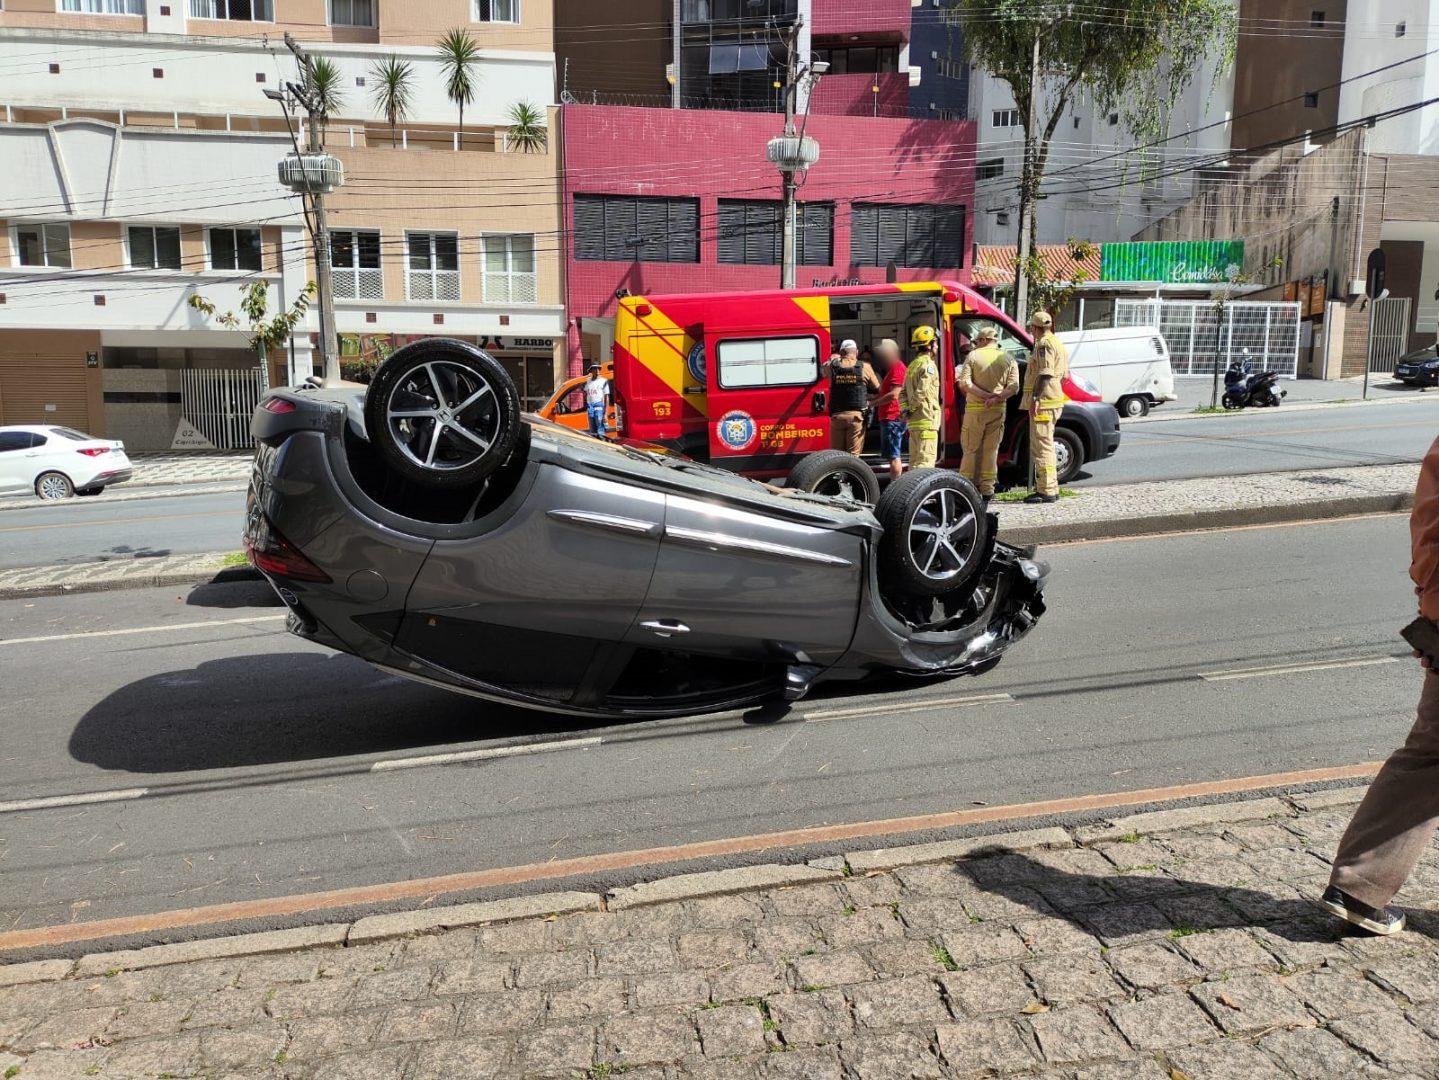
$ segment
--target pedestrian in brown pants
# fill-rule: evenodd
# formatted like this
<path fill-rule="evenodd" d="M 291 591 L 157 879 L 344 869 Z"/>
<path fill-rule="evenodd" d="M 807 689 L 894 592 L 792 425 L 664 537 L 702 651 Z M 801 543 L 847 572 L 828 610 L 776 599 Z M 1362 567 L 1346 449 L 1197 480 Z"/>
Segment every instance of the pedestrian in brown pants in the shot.
<path fill-rule="evenodd" d="M 1415 722 L 1404 745 L 1390 755 L 1369 788 L 1341 840 L 1322 905 L 1340 917 L 1375 934 L 1392 934 L 1404 929 L 1405 915 L 1387 906 L 1414 869 L 1439 825 L 1439 675 L 1431 670 L 1428 657 L 1420 657 L 1426 671 Z M 1439 440 L 1435 440 L 1422 464 L 1410 522 L 1412 552 L 1410 574 L 1415 583 L 1421 616 L 1439 623 Z"/>

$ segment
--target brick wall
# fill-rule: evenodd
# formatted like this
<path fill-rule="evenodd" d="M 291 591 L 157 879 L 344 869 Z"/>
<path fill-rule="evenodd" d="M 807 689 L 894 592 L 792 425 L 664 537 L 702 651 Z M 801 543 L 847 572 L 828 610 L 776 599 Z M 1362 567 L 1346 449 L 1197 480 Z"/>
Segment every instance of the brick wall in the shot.
<path fill-rule="evenodd" d="M 570 320 L 614 314 L 616 290 L 623 288 L 633 294 L 778 288 L 780 266 L 718 264 L 716 235 L 717 201 L 722 197 L 780 200 L 780 176 L 764 157 L 765 142 L 780 131 L 781 119 L 767 114 L 568 105 L 563 108 L 566 237 L 572 229 L 574 192 L 698 197 L 700 201 L 700 262 L 693 264 L 577 261 L 567 240 L 566 289 Z M 961 205 L 966 209 L 963 267 L 899 268 L 899 280 L 927 280 L 943 276 L 968 282 L 972 236 L 974 123 L 812 115 L 807 130 L 821 145 L 821 156 L 799 193 L 802 200 L 835 202 L 832 265 L 798 267 L 797 283 L 804 286 L 837 278 L 875 284 L 885 281 L 885 267 L 857 267 L 850 262 L 850 205 L 852 201 Z M 570 365 L 579 370 L 579 334 L 571 329 Z"/>
<path fill-rule="evenodd" d="M 905 117 L 909 114 L 909 89 L 907 73 L 855 74 L 827 75 L 820 79 L 811 96 L 810 107 L 813 114 L 856 116 Z"/>

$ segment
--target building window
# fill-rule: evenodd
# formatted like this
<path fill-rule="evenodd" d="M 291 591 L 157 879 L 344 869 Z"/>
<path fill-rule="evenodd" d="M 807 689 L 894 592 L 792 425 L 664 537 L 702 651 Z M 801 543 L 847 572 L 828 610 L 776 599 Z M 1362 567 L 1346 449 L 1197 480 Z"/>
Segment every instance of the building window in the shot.
<path fill-rule="evenodd" d="M 1311 10 L 1311 27 L 1318 28 L 1324 28 L 1326 24 L 1326 12 L 1322 10 Z"/>
<path fill-rule="evenodd" d="M 502 22 L 515 23 L 519 22 L 519 0 L 473 0 L 473 20 L 479 22 Z"/>
<path fill-rule="evenodd" d="M 976 181 L 986 181 L 1000 178 L 1004 175 L 1005 167 L 1003 158 L 981 162 L 976 165 L 975 175 Z"/>
<path fill-rule="evenodd" d="M 384 292 L 381 264 L 381 234 L 377 231 L 330 231 L 329 235 L 331 254 L 333 293 L 337 298 L 374 300 L 383 298 Z"/>
<path fill-rule="evenodd" d="M 1400 21 L 1395 28 L 1395 38 L 1401 38 L 1405 36 L 1407 32 L 1407 21 Z"/>
<path fill-rule="evenodd" d="M 851 228 L 851 264 L 881 267 L 892 261 L 899 267 L 919 268 L 958 269 L 963 266 L 965 211 L 963 206 L 907 204 L 876 204 L 856 203 L 852 205 Z"/>
<path fill-rule="evenodd" d="M 1308 92 L 1304 94 L 1303 104 L 1305 108 L 1317 108 L 1319 103 L 1319 96 L 1318 92 Z"/>
<path fill-rule="evenodd" d="M 410 300 L 435 300 L 456 301 L 460 300 L 460 281 L 458 251 L 458 234 L 452 233 L 406 232 L 406 243 L 408 255 L 407 294 Z"/>
<path fill-rule="evenodd" d="M 68 268 L 72 266 L 70 247 L 70 230 L 66 223 L 18 225 L 15 231 L 19 265 Z"/>
<path fill-rule="evenodd" d="M 942 58 L 937 61 L 937 73 L 942 77 L 958 80 L 968 78 L 968 69 L 966 64 L 961 60 Z"/>
<path fill-rule="evenodd" d="M 60 8 L 61 12 L 70 12 L 94 14 L 127 15 L 145 15 L 145 0 L 61 0 Z"/>
<path fill-rule="evenodd" d="M 699 204 L 697 199 L 577 194 L 574 198 L 574 258 L 583 261 L 604 261 L 694 263 L 699 262 Z"/>
<path fill-rule="evenodd" d="M 780 265 L 783 245 L 782 203 L 776 201 L 720 199 L 719 203 L 718 262 L 727 264 Z M 800 265 L 829 266 L 833 261 L 833 203 L 804 203 L 797 207 L 796 258 Z"/>
<path fill-rule="evenodd" d="M 503 235 L 487 234 L 482 236 L 483 300 L 489 303 L 535 303 L 537 298 L 534 236 L 530 234 L 515 234 Z"/>
<path fill-rule="evenodd" d="M 1108 114 L 1107 121 L 1109 126 L 1118 126 L 1120 117 L 1118 112 L 1113 112 Z"/>
<path fill-rule="evenodd" d="M 797 0 L 683 0 L 681 7 L 681 21 L 686 24 L 721 22 L 752 21 L 762 24 L 773 19 L 793 18 L 797 10 Z"/>
<path fill-rule="evenodd" d="M 210 19 L 236 21 L 273 21 L 273 0 L 189 0 L 189 17 L 196 19 Z"/>
<path fill-rule="evenodd" d="M 209 232 L 211 268 L 215 270 L 229 270 L 262 271 L 262 251 L 261 234 L 259 228 L 211 228 Z"/>
<path fill-rule="evenodd" d="M 1021 127 L 1020 114 L 1017 108 L 1012 109 L 995 110 L 992 115 L 992 126 L 997 128 Z"/>
<path fill-rule="evenodd" d="M 137 269 L 155 269 L 180 270 L 182 265 L 181 255 L 180 232 L 177 227 L 131 226 L 127 231 L 130 265 Z"/>
<path fill-rule="evenodd" d="M 890 73 L 898 71 L 898 47 L 891 45 L 820 48 L 814 50 L 815 59 L 830 63 L 829 74 L 866 73 Z M 957 73 L 962 64 L 956 61 L 941 61 L 941 74 L 944 66 L 947 62 Z M 960 74 L 954 74 L 949 77 L 959 78 Z"/>
<path fill-rule="evenodd" d="M 813 337 L 759 339 L 720 341 L 717 346 L 718 383 L 724 389 L 783 386 L 810 385 L 819 378 L 818 341 Z"/>
<path fill-rule="evenodd" d="M 329 0 L 329 20 L 331 25 L 369 27 L 375 27 L 374 0 Z"/>

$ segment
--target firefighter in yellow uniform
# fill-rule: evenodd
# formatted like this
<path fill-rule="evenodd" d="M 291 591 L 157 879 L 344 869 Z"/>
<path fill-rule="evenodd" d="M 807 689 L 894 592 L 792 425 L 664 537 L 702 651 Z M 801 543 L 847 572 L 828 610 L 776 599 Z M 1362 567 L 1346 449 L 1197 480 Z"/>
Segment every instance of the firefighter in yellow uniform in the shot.
<path fill-rule="evenodd" d="M 910 338 L 915 357 L 908 366 L 901 394 L 901 403 L 906 419 L 909 437 L 909 466 L 913 468 L 934 468 L 938 454 L 938 439 L 942 416 L 938 367 L 933 355 L 936 341 L 936 331 L 928 325 L 914 328 Z"/>
<path fill-rule="evenodd" d="M 1030 319 L 1034 342 L 1024 380 L 1021 408 L 1029 414 L 1029 441 L 1035 476 L 1035 490 L 1024 501 L 1028 503 L 1054 503 L 1059 499 L 1054 439 L 1055 427 L 1066 400 L 1062 384 L 1068 373 L 1068 348 L 1052 333 L 1052 317 L 1046 312 L 1038 309 Z"/>
<path fill-rule="evenodd" d="M 962 456 L 960 474 L 974 483 L 987 504 L 993 495 L 997 476 L 997 456 L 1004 428 L 1006 403 L 1019 389 L 1018 365 L 1012 357 L 997 347 L 998 329 L 992 324 L 985 324 L 973 335 L 974 347 L 963 360 L 956 378 L 956 384 L 965 401 L 961 433 Z"/>

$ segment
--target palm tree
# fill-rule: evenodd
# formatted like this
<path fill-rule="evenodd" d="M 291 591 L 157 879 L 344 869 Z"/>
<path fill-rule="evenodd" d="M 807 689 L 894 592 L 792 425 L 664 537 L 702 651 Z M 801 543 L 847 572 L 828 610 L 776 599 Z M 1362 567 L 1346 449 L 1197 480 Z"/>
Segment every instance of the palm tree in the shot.
<path fill-rule="evenodd" d="M 342 85 L 343 75 L 337 64 L 329 58 L 317 55 L 310 62 L 305 83 L 306 90 L 313 96 L 319 107 L 320 121 L 323 133 L 330 118 L 345 105 L 345 95 Z"/>
<path fill-rule="evenodd" d="M 391 128 L 392 148 L 396 145 L 396 130 L 399 123 L 407 119 L 412 102 L 413 83 L 413 69 L 411 64 L 392 53 L 370 65 L 369 74 L 376 84 L 371 92 L 375 107 L 384 117 Z"/>
<path fill-rule="evenodd" d="M 479 77 L 472 69 L 477 60 L 479 47 L 466 28 L 456 28 L 449 31 L 436 43 L 446 84 L 447 97 L 458 106 L 460 135 L 458 145 L 462 146 L 463 114 L 465 106 L 474 100 Z"/>
<path fill-rule="evenodd" d="M 528 101 L 520 101 L 512 105 L 509 111 L 510 126 L 507 131 L 507 142 L 527 153 L 544 151 L 547 146 L 547 131 L 545 114 L 540 108 Z"/>

